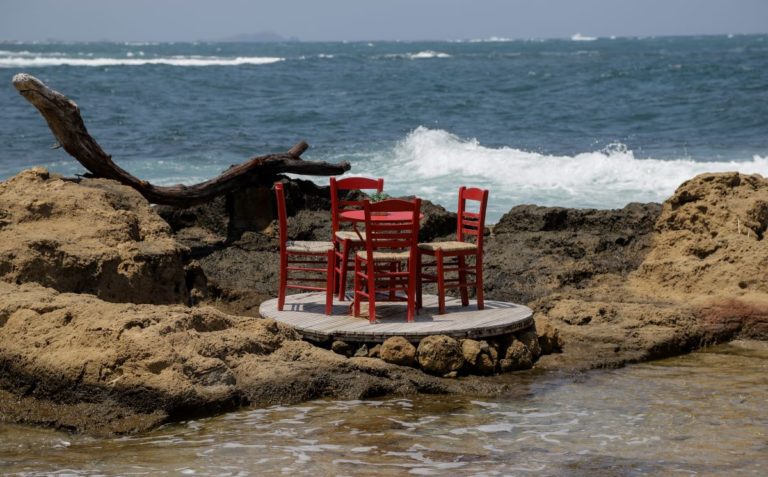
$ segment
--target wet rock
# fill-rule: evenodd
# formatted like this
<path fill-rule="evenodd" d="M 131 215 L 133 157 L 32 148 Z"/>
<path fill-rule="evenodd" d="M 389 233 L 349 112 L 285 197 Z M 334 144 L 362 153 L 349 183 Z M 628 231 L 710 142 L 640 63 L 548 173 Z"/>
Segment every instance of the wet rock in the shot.
<path fill-rule="evenodd" d="M 542 354 L 542 350 L 541 346 L 539 342 L 539 338 L 537 334 L 535 329 L 525 330 L 527 331 L 517 333 L 517 339 L 521 341 L 529 350 L 534 361 Z"/>
<path fill-rule="evenodd" d="M 486 241 L 485 272 L 485 289 L 487 298 L 526 304 L 559 290 L 589 286 L 592 281 L 606 274 L 626 275 L 638 267 L 650 250 L 651 244 L 650 238 L 661 209 L 660 204 L 629 204 L 625 208 L 615 210 L 569 209 L 528 205 L 514 207 L 494 226 L 492 236 Z"/>
<path fill-rule="evenodd" d="M 488 375 L 494 373 L 496 366 L 496 361 L 494 360 L 491 348 L 486 341 L 478 341 L 469 339 L 461 340 L 462 353 L 468 370 L 471 374 Z"/>
<path fill-rule="evenodd" d="M 416 358 L 416 349 L 409 341 L 402 337 L 391 337 L 384 341 L 380 348 L 380 356 L 383 361 L 390 363 L 405 366 L 413 366 Z"/>
<path fill-rule="evenodd" d="M 433 335 L 425 338 L 420 341 L 417 351 L 419 364 L 423 370 L 431 374 L 442 376 L 461 369 L 464 363 L 462 349 L 457 340 L 445 335 Z"/>
<path fill-rule="evenodd" d="M 520 340 L 514 339 L 510 345 L 506 350 L 504 358 L 499 361 L 500 367 L 502 372 L 506 372 L 518 370 L 530 369 L 533 365 L 533 359 L 530 351 Z"/>

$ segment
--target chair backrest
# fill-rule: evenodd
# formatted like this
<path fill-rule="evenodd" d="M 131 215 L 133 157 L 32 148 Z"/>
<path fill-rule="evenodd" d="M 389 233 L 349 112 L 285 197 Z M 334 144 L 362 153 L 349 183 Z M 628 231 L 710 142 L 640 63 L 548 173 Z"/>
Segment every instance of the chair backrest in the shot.
<path fill-rule="evenodd" d="M 358 190 L 374 190 L 380 194 L 383 190 L 384 183 L 383 178 L 375 179 L 360 177 L 351 177 L 337 180 L 335 177 L 330 177 L 331 210 L 332 222 L 332 233 L 335 234 L 340 228 L 341 222 L 345 221 L 339 217 L 339 213 L 348 210 L 362 209 L 363 201 L 341 200 L 339 197 L 339 191 Z"/>
<path fill-rule="evenodd" d="M 282 251 L 287 240 L 287 217 L 284 187 L 282 183 L 275 183 L 274 188 L 276 196 L 276 201 L 278 216 L 280 239 L 280 248 Z"/>
<path fill-rule="evenodd" d="M 478 249 L 482 251 L 483 243 L 483 236 L 488 198 L 489 191 L 477 188 L 469 188 L 462 186 L 459 190 L 459 195 L 457 225 L 457 239 L 460 241 L 466 241 L 470 236 L 475 236 Z M 467 210 L 467 202 L 477 202 L 476 207 L 477 212 L 471 212 Z"/>
<path fill-rule="evenodd" d="M 369 260 L 371 261 L 373 252 L 379 250 L 398 250 L 409 249 L 413 253 L 417 247 L 418 241 L 420 208 L 421 200 L 417 198 L 411 201 L 399 199 L 391 199 L 373 203 L 364 200 L 363 207 L 365 214 L 366 238 L 366 248 Z M 411 220 L 404 221 L 374 220 L 374 215 L 390 212 L 400 212 L 408 215 Z"/>

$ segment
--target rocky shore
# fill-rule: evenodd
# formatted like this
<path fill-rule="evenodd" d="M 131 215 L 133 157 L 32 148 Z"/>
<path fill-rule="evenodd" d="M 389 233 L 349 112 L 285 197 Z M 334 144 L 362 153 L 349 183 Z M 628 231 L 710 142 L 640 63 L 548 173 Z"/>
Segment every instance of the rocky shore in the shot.
<path fill-rule="evenodd" d="M 505 393 L 509 386 L 492 377 L 440 378 L 407 366 L 420 359 L 423 370 L 430 371 L 429 350 L 409 350 L 407 342 L 379 347 L 377 354 L 388 362 L 346 349 L 319 346 L 301 340 L 296 333 L 258 315 L 258 304 L 276 294 L 277 240 L 270 195 L 256 189 L 183 211 L 149 205 L 136 191 L 107 180 L 56 178 L 43 169 L 32 169 L 0 184 L 0 415 L 1 419 L 92 433 L 138 432 L 168 421 L 220 412 L 242 406 L 297 402 L 320 397 L 357 398 L 410 393 L 468 393 L 482 395 Z M 435 336 L 432 350 L 443 345 L 462 355 L 454 370 L 463 374 L 470 359 L 477 375 L 501 371 L 501 360 L 524 354 L 541 369 L 581 369 L 610 366 L 673 355 L 736 337 L 768 338 L 768 255 L 762 238 L 768 226 L 768 181 L 759 176 L 708 173 L 684 183 L 665 204 L 631 204 L 621 210 L 583 210 L 529 206 L 514 207 L 488 233 L 486 259 L 486 297 L 527 304 L 535 310 L 536 334 L 503 343 L 465 342 L 447 345 Z M 328 239 L 328 190 L 300 180 L 288 182 L 289 234 L 297 240 Z M 447 239 L 455 228 L 455 215 L 426 202 L 422 240 Z"/>

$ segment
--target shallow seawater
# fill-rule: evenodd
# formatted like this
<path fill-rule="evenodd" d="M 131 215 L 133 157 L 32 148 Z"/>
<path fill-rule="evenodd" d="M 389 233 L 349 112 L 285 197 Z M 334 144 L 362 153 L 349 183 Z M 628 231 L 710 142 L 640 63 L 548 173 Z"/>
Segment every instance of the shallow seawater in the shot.
<path fill-rule="evenodd" d="M 275 474 L 306 475 L 551 475 L 555 476 L 674 475 L 765 475 L 768 457 L 768 342 L 736 342 L 681 357 L 617 369 L 571 374 L 533 372 L 500 377 L 512 387 L 506 396 L 490 399 L 450 396 L 425 396 L 357 401 L 320 400 L 293 406 L 246 410 L 217 417 L 169 425 L 142 436 L 100 439 L 10 425 L 0 426 L 0 473 L 8 475 L 204 475 L 233 476 Z"/>

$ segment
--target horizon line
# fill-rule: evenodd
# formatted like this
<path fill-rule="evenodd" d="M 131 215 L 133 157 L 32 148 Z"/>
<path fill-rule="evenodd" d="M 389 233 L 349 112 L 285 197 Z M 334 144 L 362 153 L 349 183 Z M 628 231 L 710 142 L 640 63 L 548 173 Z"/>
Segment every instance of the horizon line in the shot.
<path fill-rule="evenodd" d="M 113 40 L 107 39 L 85 40 L 66 40 L 50 38 L 35 40 L 0 39 L 0 44 L 26 44 L 30 43 L 45 44 L 77 44 L 100 43 L 136 44 L 215 43 L 271 43 L 275 44 L 288 43 L 414 43 L 443 42 L 450 43 L 473 42 L 501 42 L 562 40 L 578 41 L 573 38 L 578 37 L 592 40 L 609 39 L 645 39 L 691 37 L 717 37 L 756 36 L 767 35 L 768 32 L 734 33 L 669 34 L 647 35 L 608 35 L 600 36 L 576 32 L 567 36 L 545 37 L 509 37 L 492 35 L 487 37 L 443 39 L 372 39 L 348 40 L 306 40 L 296 37 L 272 40 L 239 40 L 225 39 L 171 40 Z"/>

